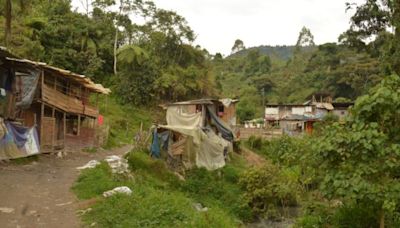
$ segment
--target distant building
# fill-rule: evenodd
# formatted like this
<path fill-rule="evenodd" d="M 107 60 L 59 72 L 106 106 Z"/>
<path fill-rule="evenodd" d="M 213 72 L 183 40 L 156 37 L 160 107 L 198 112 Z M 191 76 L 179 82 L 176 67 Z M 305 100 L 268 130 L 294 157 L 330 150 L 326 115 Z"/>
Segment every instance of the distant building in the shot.
<path fill-rule="evenodd" d="M 311 133 L 313 130 L 313 125 L 316 121 L 320 121 L 329 113 L 337 115 L 341 121 L 348 115 L 348 108 L 355 104 L 350 102 L 346 103 L 331 102 L 333 101 L 329 96 L 322 98 L 322 95 L 318 101 L 313 95 L 312 99 L 302 104 L 267 104 L 265 108 L 265 127 L 272 127 L 281 128 L 283 132 L 289 135 L 296 135 L 304 132 Z"/>

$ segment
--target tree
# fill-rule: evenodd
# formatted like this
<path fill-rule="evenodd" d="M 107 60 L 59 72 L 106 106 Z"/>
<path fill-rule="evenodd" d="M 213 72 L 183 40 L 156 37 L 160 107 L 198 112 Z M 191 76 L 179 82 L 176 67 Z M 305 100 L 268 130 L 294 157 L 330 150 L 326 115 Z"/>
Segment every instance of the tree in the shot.
<path fill-rule="evenodd" d="M 242 40 L 238 39 L 236 39 L 232 48 L 231 47 L 231 52 L 232 54 L 245 49 L 244 42 Z"/>
<path fill-rule="evenodd" d="M 11 29 L 12 11 L 12 1 L 10 0 L 5 0 L 5 35 L 4 37 L 5 45 L 8 46 L 9 40 L 11 36 Z"/>
<path fill-rule="evenodd" d="M 400 74 L 400 1 L 384 0 L 368 0 L 363 4 L 356 7 L 356 12 L 351 18 L 351 25 L 349 29 L 338 38 L 343 43 L 360 51 L 365 50 L 372 54 L 377 52 L 378 49 L 383 60 L 383 63 L 388 62 L 389 66 L 388 71 Z M 381 42 L 381 47 L 376 46 L 377 42 L 370 42 L 371 40 L 375 41 L 380 39 L 385 37 L 385 42 Z M 352 8 L 355 5 L 347 4 L 348 9 Z M 385 32 L 390 29 L 393 29 L 391 33 Z"/>
<path fill-rule="evenodd" d="M 301 30 L 298 37 L 296 44 L 296 47 L 313 46 L 315 46 L 314 39 L 314 37 L 309 29 L 304 26 Z"/>
<path fill-rule="evenodd" d="M 117 73 L 117 61 L 118 47 L 120 27 L 127 23 L 123 23 L 129 20 L 129 24 L 131 24 L 128 16 L 132 13 L 147 12 L 144 8 L 144 2 L 140 0 L 119 0 L 118 2 L 111 0 L 96 0 L 94 3 L 95 6 L 103 9 L 104 10 L 112 11 L 111 8 L 116 7 L 119 9 L 115 12 L 113 12 L 114 18 L 115 33 L 114 40 L 114 60 L 113 69 L 115 76 Z M 149 0 L 146 4 L 153 5 Z"/>
<path fill-rule="evenodd" d="M 379 217 L 380 228 L 385 226 L 385 214 L 393 214 L 400 202 L 400 183 L 398 179 L 400 166 L 400 122 L 399 114 L 400 106 L 400 76 L 394 75 L 385 79 L 367 95 L 361 97 L 357 100 L 352 113 L 352 117 L 344 126 L 336 123 L 325 129 L 321 138 L 315 145 L 313 156 L 317 156 L 316 165 L 321 172 L 323 178 L 320 188 L 323 194 L 330 199 L 341 199 L 344 203 L 355 204 L 367 203 L 372 206 Z"/>

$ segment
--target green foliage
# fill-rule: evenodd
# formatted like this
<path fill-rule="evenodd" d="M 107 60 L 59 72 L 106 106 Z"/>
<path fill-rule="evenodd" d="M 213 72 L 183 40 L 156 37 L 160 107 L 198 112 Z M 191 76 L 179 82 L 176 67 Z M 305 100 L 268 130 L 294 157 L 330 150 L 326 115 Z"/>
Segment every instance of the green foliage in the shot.
<path fill-rule="evenodd" d="M 370 94 L 357 99 L 353 112 L 353 118 L 344 125 L 334 124 L 326 128 L 323 134 L 314 147 L 314 152 L 312 156 L 316 156 L 316 164 L 323 178 L 320 187 L 321 192 L 328 198 L 339 198 L 351 203 L 360 202 L 366 202 L 374 208 L 374 213 L 378 218 L 378 213 L 382 216 L 384 212 L 390 215 L 395 211 L 399 201 L 400 186 L 398 180 L 398 172 L 399 166 L 397 162 L 400 158 L 400 146 L 398 142 L 399 126 L 400 126 L 398 108 L 400 104 L 399 87 L 400 78 L 396 76 L 391 76 L 383 80 L 380 85 L 371 90 Z"/>
<path fill-rule="evenodd" d="M 73 186 L 72 191 L 76 194 L 79 199 L 89 199 L 98 196 L 102 195 L 103 192 L 107 191 L 119 186 L 127 186 L 131 187 L 134 184 L 127 181 L 121 181 L 121 179 L 113 175 L 110 168 L 107 163 L 103 162 L 101 164 L 96 166 L 95 168 L 82 170 L 81 174 Z"/>
<path fill-rule="evenodd" d="M 277 209 L 278 205 L 283 207 L 297 205 L 297 198 L 299 190 L 299 186 L 296 181 L 292 181 L 292 179 L 288 177 L 288 173 L 282 172 L 279 167 L 270 163 L 266 163 L 262 168 L 253 168 L 245 172 L 241 177 L 239 182 L 244 189 L 245 189 L 244 198 L 248 204 L 256 214 L 263 214 L 272 217 L 276 216 Z"/>
<path fill-rule="evenodd" d="M 37 155 L 32 155 L 34 156 L 25 157 L 14 159 L 11 160 L 11 163 L 18 165 L 24 165 L 29 164 L 31 163 L 39 160 L 39 156 Z"/>
<path fill-rule="evenodd" d="M 99 102 L 100 113 L 105 116 L 104 120 L 106 124 L 108 124 L 110 128 L 109 136 L 106 145 L 102 145 L 106 148 L 111 148 L 119 146 L 126 144 L 131 143 L 134 138 L 135 134 L 140 128 L 141 124 L 143 124 L 143 130 L 147 130 L 151 125 L 153 121 L 161 119 L 160 112 L 151 109 L 146 107 L 135 107 L 131 105 L 120 105 L 117 100 L 113 95 L 109 97 L 100 99 Z"/>
<path fill-rule="evenodd" d="M 150 159 L 148 154 L 140 152 L 129 153 L 128 161 L 134 173 L 141 174 L 137 178 L 144 183 L 166 191 L 178 191 L 184 193 L 193 200 L 209 208 L 219 208 L 225 211 L 231 216 L 244 221 L 248 221 L 252 219 L 253 215 L 241 196 L 242 192 L 238 184 L 239 177 L 245 168 L 242 160 L 236 155 L 232 155 L 231 159 L 231 163 L 227 164 L 224 168 L 214 171 L 208 171 L 203 168 L 197 168 L 187 171 L 185 177 L 185 181 L 179 181 L 177 177 L 172 173 L 168 169 L 163 161 Z"/>
<path fill-rule="evenodd" d="M 178 192 L 168 192 L 151 188 L 147 186 L 138 185 L 134 187 L 134 192 L 131 196 L 117 195 L 109 198 L 95 205 L 92 211 L 84 215 L 84 220 L 89 224 L 95 220 L 98 227 L 104 227 L 192 227 L 233 227 L 237 224 L 221 210 L 217 208 L 211 208 L 206 212 L 197 212 L 192 205 L 194 202 L 183 194 Z"/>
<path fill-rule="evenodd" d="M 101 199 L 94 205 L 92 210 L 84 215 L 83 219 L 86 224 L 96 223 L 100 227 L 136 227 L 140 226 L 151 227 L 233 227 L 238 225 L 238 219 L 246 220 L 253 218 L 250 209 L 240 200 L 241 190 L 236 184 L 239 176 L 244 167 L 243 162 L 236 156 L 232 156 L 232 165 L 225 166 L 221 171 L 210 172 L 200 169 L 196 169 L 187 174 L 186 181 L 179 180 L 166 166 L 162 160 L 152 159 L 145 150 L 128 153 L 127 157 L 134 179 L 126 179 L 112 175 L 110 169 L 105 162 L 93 169 L 83 170 L 72 189 L 81 200 L 99 196 L 104 191 L 123 185 L 130 187 L 133 191 L 132 195 L 128 196 L 118 194 L 105 199 Z M 194 208 L 193 203 L 200 203 L 208 208 L 208 212 L 199 212 Z"/>

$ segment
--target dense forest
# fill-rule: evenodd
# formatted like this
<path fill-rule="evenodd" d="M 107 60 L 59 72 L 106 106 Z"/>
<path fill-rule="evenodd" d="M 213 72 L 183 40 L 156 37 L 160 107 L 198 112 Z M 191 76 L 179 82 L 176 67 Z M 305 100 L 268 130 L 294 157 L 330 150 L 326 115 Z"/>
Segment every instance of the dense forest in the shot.
<path fill-rule="evenodd" d="M 196 35 L 183 17 L 174 12 L 161 9 L 150 1 L 134 1 L 86 0 L 86 13 L 79 13 L 72 8 L 70 0 L 30 0 L 22 1 L 4 0 L 0 7 L 1 23 L 5 25 L 1 31 L 0 42 L 19 56 L 47 63 L 87 75 L 97 81 L 111 87 L 119 102 L 137 105 L 146 105 L 194 98 L 223 96 L 240 98 L 238 114 L 241 120 L 251 119 L 262 116 L 262 103 L 287 103 L 304 102 L 314 92 L 327 92 L 337 99 L 352 100 L 366 92 L 386 75 L 399 71 L 398 45 L 395 3 L 388 2 L 370 1 L 363 5 L 357 6 L 356 13 L 351 19 L 351 27 L 339 37 L 339 43 L 329 43 L 315 46 L 313 35 L 305 26 L 300 31 L 297 43 L 292 46 L 265 46 L 246 48 L 244 42 L 238 39 L 234 42 L 231 55 L 224 57 L 219 53 L 212 55 L 206 49 L 192 45 Z M 356 7 L 350 4 L 346 7 Z"/>

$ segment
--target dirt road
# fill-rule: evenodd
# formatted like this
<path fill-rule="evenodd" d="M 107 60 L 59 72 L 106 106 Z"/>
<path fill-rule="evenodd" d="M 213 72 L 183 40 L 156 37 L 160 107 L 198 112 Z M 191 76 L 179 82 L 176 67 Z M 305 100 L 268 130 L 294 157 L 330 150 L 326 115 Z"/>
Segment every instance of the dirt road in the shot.
<path fill-rule="evenodd" d="M 96 159 L 102 159 L 106 156 L 111 154 L 120 155 L 130 150 L 132 146 L 126 146 L 115 150 L 99 152 L 92 154 L 81 152 L 71 153 L 63 158 L 58 158 L 54 155 L 40 155 L 39 160 L 26 165 L 4 164 L 0 164 L 0 227 L 26 228 L 47 227 L 67 228 L 80 227 L 80 220 L 76 213 L 78 206 L 78 201 L 70 189 L 80 172 L 75 168 L 86 164 L 89 160 Z"/>

